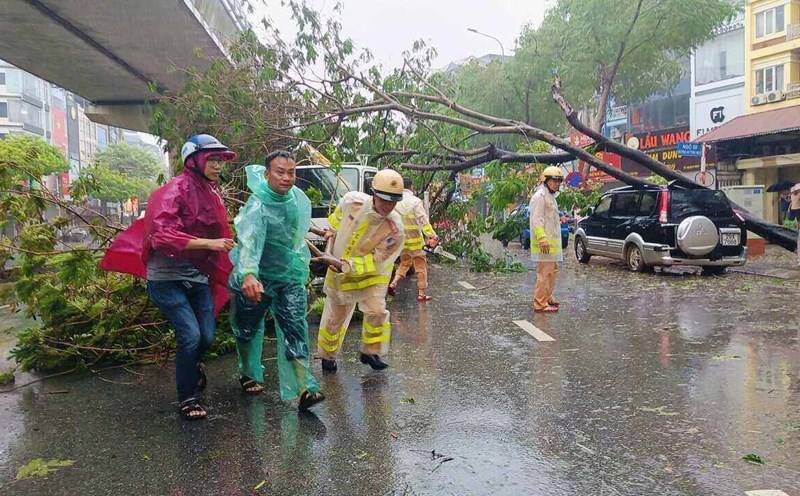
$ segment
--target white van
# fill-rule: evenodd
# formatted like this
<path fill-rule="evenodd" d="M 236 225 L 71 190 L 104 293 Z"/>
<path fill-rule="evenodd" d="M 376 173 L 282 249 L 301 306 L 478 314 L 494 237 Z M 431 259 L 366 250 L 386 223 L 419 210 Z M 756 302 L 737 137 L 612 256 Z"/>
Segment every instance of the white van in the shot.
<path fill-rule="evenodd" d="M 297 181 L 296 186 L 303 190 L 312 200 L 312 226 L 322 229 L 329 227 L 327 217 L 336 207 L 339 201 L 347 192 L 356 191 L 371 193 L 372 180 L 377 172 L 377 168 L 356 163 L 343 163 L 338 176 L 329 167 L 322 165 L 310 165 L 298 166 L 296 170 Z M 324 251 L 324 241 L 316 235 L 309 233 L 308 238 L 313 244 Z M 319 194 L 309 193 L 310 188 L 315 189 Z"/>

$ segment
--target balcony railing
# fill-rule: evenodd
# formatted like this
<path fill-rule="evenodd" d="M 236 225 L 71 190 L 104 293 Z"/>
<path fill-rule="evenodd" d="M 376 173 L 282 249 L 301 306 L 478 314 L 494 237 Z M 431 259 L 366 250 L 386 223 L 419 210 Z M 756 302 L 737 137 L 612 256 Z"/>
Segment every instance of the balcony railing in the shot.
<path fill-rule="evenodd" d="M 784 93 L 787 99 L 800 98 L 800 82 L 796 82 L 788 84 Z"/>
<path fill-rule="evenodd" d="M 795 39 L 800 38 L 800 24 L 792 24 L 787 26 L 786 33 L 786 37 L 787 41 Z"/>

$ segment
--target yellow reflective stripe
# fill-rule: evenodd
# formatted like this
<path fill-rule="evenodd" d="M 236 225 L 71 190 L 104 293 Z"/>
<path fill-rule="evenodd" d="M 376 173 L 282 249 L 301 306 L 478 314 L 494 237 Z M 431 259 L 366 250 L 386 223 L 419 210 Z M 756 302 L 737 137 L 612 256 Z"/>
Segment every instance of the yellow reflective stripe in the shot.
<path fill-rule="evenodd" d="M 391 339 L 389 334 L 386 334 L 381 336 L 375 337 L 368 337 L 364 336 L 362 339 L 362 343 L 365 344 L 373 344 L 381 342 L 387 342 Z"/>
<path fill-rule="evenodd" d="M 409 240 L 405 241 L 404 245 L 404 249 L 409 250 L 419 250 L 423 248 L 424 248 L 424 242 L 421 238 L 417 238 L 416 242 L 413 240 Z"/>
<path fill-rule="evenodd" d="M 423 225 L 422 230 L 423 232 L 426 236 L 431 237 L 435 236 L 436 234 L 433 228 L 430 223 Z"/>
<path fill-rule="evenodd" d="M 343 217 L 343 212 L 338 206 L 331 215 L 328 216 L 328 220 L 329 224 L 333 229 L 338 230 L 340 226 L 341 221 Z"/>
<path fill-rule="evenodd" d="M 364 219 L 360 224 L 353 233 L 343 253 L 343 258 L 348 258 L 350 257 L 361 238 L 369 227 L 369 223 L 367 219 Z"/>
<path fill-rule="evenodd" d="M 335 352 L 339 348 L 340 348 L 345 334 L 343 328 L 335 335 L 330 333 L 327 329 L 320 326 L 318 336 L 318 345 L 324 350 L 328 352 Z"/>
<path fill-rule="evenodd" d="M 365 269 L 365 265 L 362 257 L 354 257 L 347 260 L 350 267 L 351 272 L 355 275 L 359 275 L 364 273 Z"/>
<path fill-rule="evenodd" d="M 388 284 L 390 281 L 390 277 L 381 275 L 382 276 L 375 276 L 364 279 L 359 281 L 349 282 L 345 282 L 340 285 L 341 290 L 351 290 L 362 289 L 373 285 L 382 284 Z"/>
<path fill-rule="evenodd" d="M 560 239 L 552 238 L 547 238 L 548 243 L 550 249 L 549 254 L 556 254 L 562 252 L 561 241 Z M 540 248 L 538 243 L 531 243 L 530 248 L 531 253 L 540 253 Z"/>
<path fill-rule="evenodd" d="M 364 319 L 363 324 L 362 344 L 371 344 L 390 341 L 391 325 L 389 320 L 378 326 L 372 326 Z"/>
<path fill-rule="evenodd" d="M 339 340 L 339 334 L 332 334 L 326 329 L 320 326 L 319 331 L 319 336 L 327 341 L 336 342 Z"/>
<path fill-rule="evenodd" d="M 371 335 L 380 334 L 391 330 L 390 322 L 387 321 L 377 326 L 373 326 L 369 324 L 365 319 L 363 322 L 363 326 L 366 333 Z"/>
<path fill-rule="evenodd" d="M 534 234 L 536 239 L 539 240 L 546 237 L 546 233 L 545 232 L 544 227 L 540 226 L 534 228 Z"/>
<path fill-rule="evenodd" d="M 404 228 L 407 230 L 410 230 L 415 231 L 419 230 L 419 226 L 415 224 L 404 224 Z"/>
<path fill-rule="evenodd" d="M 333 344 L 331 344 L 322 340 L 318 340 L 318 345 L 324 350 L 328 352 L 334 352 L 339 348 L 339 344 L 338 341 Z"/>
<path fill-rule="evenodd" d="M 373 254 L 369 254 L 364 257 L 363 257 L 365 265 L 365 271 L 368 273 L 374 272 L 376 271 L 376 267 Z"/>
<path fill-rule="evenodd" d="M 353 257 L 347 260 L 350 266 L 351 272 L 354 275 L 362 275 L 368 273 L 376 272 L 376 267 L 373 254 L 369 254 L 362 257 Z"/>

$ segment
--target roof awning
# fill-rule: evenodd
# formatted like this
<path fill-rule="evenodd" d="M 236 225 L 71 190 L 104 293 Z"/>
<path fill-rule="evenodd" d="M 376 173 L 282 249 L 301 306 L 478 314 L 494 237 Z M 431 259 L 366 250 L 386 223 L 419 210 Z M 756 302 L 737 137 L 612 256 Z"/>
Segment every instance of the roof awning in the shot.
<path fill-rule="evenodd" d="M 796 131 L 800 130 L 800 107 L 796 106 L 740 116 L 694 140 L 703 143 L 713 143 L 759 136 Z"/>

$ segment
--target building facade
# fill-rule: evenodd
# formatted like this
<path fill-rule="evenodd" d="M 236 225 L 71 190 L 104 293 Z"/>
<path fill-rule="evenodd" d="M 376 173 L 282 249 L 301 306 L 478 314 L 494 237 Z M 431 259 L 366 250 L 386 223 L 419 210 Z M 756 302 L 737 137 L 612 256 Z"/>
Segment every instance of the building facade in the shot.
<path fill-rule="evenodd" d="M 50 142 L 49 89 L 50 85 L 42 80 L 5 62 L 0 59 L 0 136 L 12 133 L 23 133 L 36 135 Z"/>
<path fill-rule="evenodd" d="M 37 136 L 61 150 L 70 165 L 68 172 L 44 178 L 45 186 L 63 198 L 69 199 L 69 186 L 80 174 L 82 169 L 92 164 L 97 152 L 110 144 L 127 141 L 126 134 L 134 144 L 146 149 L 161 158 L 165 155 L 159 148 L 157 138 L 143 133 L 125 131 L 115 127 L 95 123 L 87 117 L 85 110 L 89 102 L 79 96 L 45 81 L 12 65 L 0 60 L 0 139 L 9 134 L 22 133 Z"/>
<path fill-rule="evenodd" d="M 744 113 L 745 75 L 745 35 L 744 16 L 742 15 L 732 23 L 717 30 L 713 39 L 698 48 L 692 56 L 692 69 L 691 112 L 690 116 L 692 137 L 697 138 L 717 128 Z"/>
<path fill-rule="evenodd" d="M 607 114 L 603 128 L 604 135 L 646 153 L 672 168 L 693 178 L 699 172 L 700 160 L 696 157 L 683 157 L 677 153 L 678 143 L 691 140 L 691 118 L 692 74 L 690 57 L 681 61 L 683 68 L 681 78 L 672 88 L 652 95 L 641 102 L 624 105 L 612 105 Z M 650 171 L 633 161 L 608 152 L 602 152 L 597 155 L 601 160 L 634 176 L 646 177 L 652 175 Z M 613 177 L 592 169 L 589 174 L 589 179 L 598 182 L 607 183 L 607 188 L 617 186 L 618 182 Z M 572 133 L 569 140 L 575 145 L 584 146 L 590 143 L 583 135 Z M 580 163 L 578 168 L 581 172 L 586 169 L 585 164 Z"/>
<path fill-rule="evenodd" d="M 693 140 L 701 137 L 743 114 L 745 109 L 745 17 L 742 13 L 736 20 L 717 29 L 712 39 L 697 49 L 692 56 L 691 127 L 691 136 Z M 741 174 L 732 166 L 724 161 L 720 162 L 712 152 L 707 155 L 711 183 L 719 187 L 741 184 Z"/>
<path fill-rule="evenodd" d="M 748 97 L 745 110 L 748 114 L 796 106 L 800 97 L 800 0 L 752 0 L 746 3 L 745 13 L 748 21 L 745 26 L 746 48 L 746 93 Z"/>
<path fill-rule="evenodd" d="M 743 114 L 720 127 L 701 136 L 698 140 L 707 144 L 713 149 L 719 161 L 729 164 L 729 168 L 739 174 L 743 185 L 769 186 L 779 182 L 800 182 L 800 0 L 751 0 L 745 3 L 744 18 L 745 56 Z M 781 222 L 783 215 L 779 193 L 764 192 L 763 214 L 766 221 Z"/>

